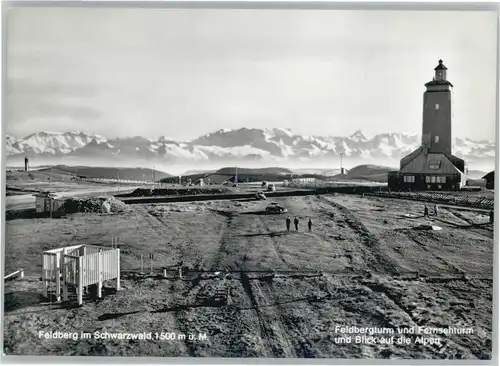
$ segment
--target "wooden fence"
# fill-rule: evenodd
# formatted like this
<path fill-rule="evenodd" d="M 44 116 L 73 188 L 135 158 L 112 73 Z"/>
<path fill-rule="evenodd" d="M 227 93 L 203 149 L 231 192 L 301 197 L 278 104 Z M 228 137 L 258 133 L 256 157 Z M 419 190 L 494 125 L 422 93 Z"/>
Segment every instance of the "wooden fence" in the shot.
<path fill-rule="evenodd" d="M 494 198 L 482 195 L 476 193 L 468 194 L 468 192 L 458 192 L 454 193 L 446 192 L 412 191 L 389 191 L 387 187 L 382 184 L 373 185 L 367 184 L 363 185 L 343 184 L 323 182 L 325 183 L 314 186 L 313 184 L 295 184 L 289 185 L 298 188 L 313 188 L 316 194 L 332 193 L 351 194 L 364 194 L 374 196 L 392 198 L 397 198 L 445 204 L 471 207 L 494 210 Z"/>
<path fill-rule="evenodd" d="M 368 192 L 364 194 L 382 197 L 397 198 L 414 200 L 445 204 L 464 206 L 494 210 L 494 198 L 476 195 L 468 195 L 465 193 L 459 194 L 455 194 L 435 192 L 403 192 L 374 191 Z"/>

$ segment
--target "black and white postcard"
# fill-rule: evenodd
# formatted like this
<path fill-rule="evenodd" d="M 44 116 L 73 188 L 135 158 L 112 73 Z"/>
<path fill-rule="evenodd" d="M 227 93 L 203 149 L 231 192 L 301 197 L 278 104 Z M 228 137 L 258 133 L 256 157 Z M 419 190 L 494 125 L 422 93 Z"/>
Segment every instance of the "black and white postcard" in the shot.
<path fill-rule="evenodd" d="M 493 275 L 497 78 L 497 12 L 493 10 L 413 9 L 311 8 L 204 6 L 43 6 L 4 4 L 4 158 L 5 178 L 3 351 L 6 356 L 86 356 L 163 357 L 486 360 L 492 359 Z"/>

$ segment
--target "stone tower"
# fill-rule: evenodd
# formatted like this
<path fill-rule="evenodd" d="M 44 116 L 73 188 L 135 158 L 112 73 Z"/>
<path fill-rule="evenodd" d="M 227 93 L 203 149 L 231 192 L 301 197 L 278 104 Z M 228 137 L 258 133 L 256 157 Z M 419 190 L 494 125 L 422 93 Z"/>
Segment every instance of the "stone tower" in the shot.
<path fill-rule="evenodd" d="M 427 90 L 424 92 L 423 113 L 422 146 L 427 153 L 452 153 L 452 133 L 451 129 L 452 121 L 452 83 L 447 80 L 447 69 L 442 60 L 439 60 L 439 64 L 435 69 L 435 75 L 432 81 L 425 84 Z"/>

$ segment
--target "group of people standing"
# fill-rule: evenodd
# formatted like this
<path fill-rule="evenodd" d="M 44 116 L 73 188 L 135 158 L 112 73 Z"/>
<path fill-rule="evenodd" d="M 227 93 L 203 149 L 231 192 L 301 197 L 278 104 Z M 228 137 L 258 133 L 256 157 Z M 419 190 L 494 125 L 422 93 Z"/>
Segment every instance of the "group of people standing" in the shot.
<path fill-rule="evenodd" d="M 429 217 L 429 209 L 427 205 L 425 205 L 424 208 L 424 217 Z M 438 207 L 436 203 L 434 206 L 434 216 L 438 216 Z"/>
<path fill-rule="evenodd" d="M 290 231 L 291 225 L 291 219 L 292 218 L 288 217 L 286 219 L 286 225 L 287 231 Z M 295 230 L 298 231 L 299 229 L 299 221 L 298 217 L 296 217 L 294 218 L 294 222 Z M 311 218 L 309 218 L 308 223 L 308 231 L 311 232 L 312 230 L 312 222 Z"/>

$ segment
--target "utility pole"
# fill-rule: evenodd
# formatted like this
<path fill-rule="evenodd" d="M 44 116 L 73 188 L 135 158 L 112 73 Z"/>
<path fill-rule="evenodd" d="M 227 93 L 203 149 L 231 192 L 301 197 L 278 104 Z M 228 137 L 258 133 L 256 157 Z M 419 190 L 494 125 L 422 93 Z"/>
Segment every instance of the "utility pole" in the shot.
<path fill-rule="evenodd" d="M 153 190 L 155 187 L 155 168 L 153 165 L 152 172 L 152 176 L 153 186 Z"/>
<path fill-rule="evenodd" d="M 343 166 L 342 162 L 343 158 L 343 152 L 341 152 L 340 155 L 340 164 L 341 172 L 339 173 L 343 174 Z"/>
<path fill-rule="evenodd" d="M 239 183 L 238 182 L 238 166 L 236 166 L 235 169 L 235 184 Z"/>

